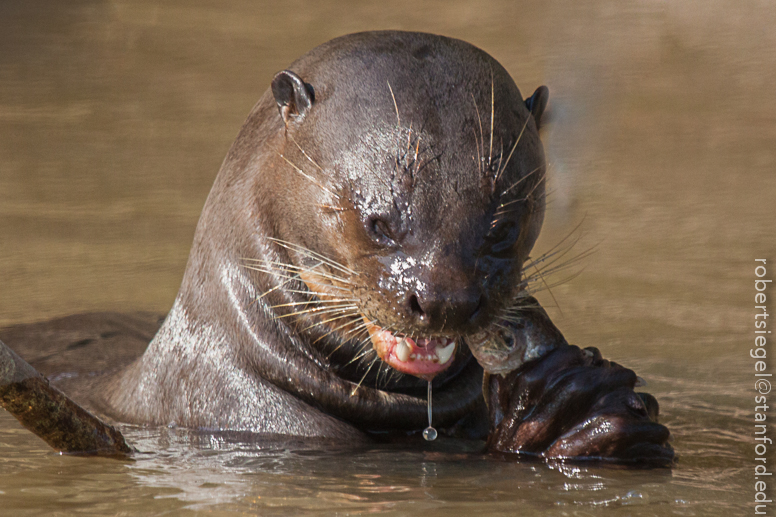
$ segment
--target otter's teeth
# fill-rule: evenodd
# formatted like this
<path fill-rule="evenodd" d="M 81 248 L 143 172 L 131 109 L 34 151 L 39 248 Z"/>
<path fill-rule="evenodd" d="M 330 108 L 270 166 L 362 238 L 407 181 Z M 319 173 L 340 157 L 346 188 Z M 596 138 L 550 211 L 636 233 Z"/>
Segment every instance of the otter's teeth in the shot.
<path fill-rule="evenodd" d="M 450 344 L 442 348 L 437 348 L 435 351 L 440 364 L 444 364 L 449 361 L 455 350 L 456 343 L 453 340 Z"/>
<path fill-rule="evenodd" d="M 401 362 L 407 362 L 410 357 L 411 351 L 411 347 L 407 344 L 406 340 L 402 339 L 395 347 L 395 354 Z"/>

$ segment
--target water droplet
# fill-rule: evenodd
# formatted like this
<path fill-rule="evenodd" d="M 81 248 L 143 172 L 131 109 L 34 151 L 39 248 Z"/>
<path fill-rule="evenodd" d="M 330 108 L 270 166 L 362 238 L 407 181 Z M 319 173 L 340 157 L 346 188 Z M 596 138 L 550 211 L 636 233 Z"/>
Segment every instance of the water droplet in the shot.
<path fill-rule="evenodd" d="M 428 426 L 423 432 L 423 436 L 425 440 L 430 441 L 434 441 L 437 437 L 437 433 L 436 429 L 432 425 L 432 385 L 431 381 L 428 381 L 427 392 L 428 421 Z"/>

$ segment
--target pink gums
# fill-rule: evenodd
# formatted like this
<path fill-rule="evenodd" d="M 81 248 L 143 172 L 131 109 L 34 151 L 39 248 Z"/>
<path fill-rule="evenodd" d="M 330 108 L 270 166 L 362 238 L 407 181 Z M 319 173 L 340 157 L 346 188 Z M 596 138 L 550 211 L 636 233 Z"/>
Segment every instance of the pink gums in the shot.
<path fill-rule="evenodd" d="M 448 346 L 453 341 L 446 338 L 436 338 L 432 339 L 420 338 L 416 340 L 396 336 L 390 332 L 379 327 L 373 325 L 369 327 L 369 331 L 373 346 L 381 360 L 385 362 L 398 371 L 428 380 L 433 379 L 436 375 L 449 367 L 453 362 L 455 353 L 444 363 L 437 362 L 436 349 Z M 410 354 L 417 357 L 403 362 L 396 354 L 397 346 L 403 338 L 410 348 Z"/>

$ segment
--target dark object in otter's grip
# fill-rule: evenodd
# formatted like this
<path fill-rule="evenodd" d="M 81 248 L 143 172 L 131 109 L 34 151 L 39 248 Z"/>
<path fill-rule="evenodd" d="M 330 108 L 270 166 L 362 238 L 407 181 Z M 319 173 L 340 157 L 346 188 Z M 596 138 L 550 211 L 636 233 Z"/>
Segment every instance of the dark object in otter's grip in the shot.
<path fill-rule="evenodd" d="M 540 358 L 559 346 L 567 345 L 566 340 L 534 297 L 528 295 L 521 305 L 521 310 L 500 323 L 497 327 L 493 327 L 472 336 L 466 340 L 469 349 L 486 372 L 492 374 L 506 374 L 518 368 L 526 362 Z"/>
<path fill-rule="evenodd" d="M 565 343 L 538 360 L 527 363 L 506 375 L 490 375 L 485 380 L 489 415 L 492 428 L 488 440 L 489 451 L 535 455 L 547 459 L 585 459 L 624 462 L 655 466 L 670 465 L 674 458 L 673 448 L 667 443 L 670 434 L 667 428 L 657 423 L 657 403 L 651 395 L 634 393 L 637 377 L 633 371 L 604 359 L 596 348 L 581 349 Z"/>
<path fill-rule="evenodd" d="M 62 452 L 100 455 L 124 458 L 132 452 L 119 431 L 101 421 L 79 406 L 58 390 L 50 385 L 47 379 L 0 341 L 0 403 L 2 407 L 16 417 L 22 425 L 43 439 L 53 448 Z"/>

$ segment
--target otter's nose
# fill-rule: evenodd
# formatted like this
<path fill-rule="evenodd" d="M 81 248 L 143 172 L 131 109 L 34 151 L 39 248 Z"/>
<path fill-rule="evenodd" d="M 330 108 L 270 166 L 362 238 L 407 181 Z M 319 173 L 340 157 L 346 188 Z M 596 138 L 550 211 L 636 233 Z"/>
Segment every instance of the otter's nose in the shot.
<path fill-rule="evenodd" d="M 461 331 L 473 325 L 478 318 L 483 302 L 482 294 L 476 289 L 460 289 L 453 291 L 432 291 L 424 293 L 409 293 L 406 300 L 406 309 L 412 320 L 414 326 L 419 330 L 425 332 L 454 332 Z"/>

